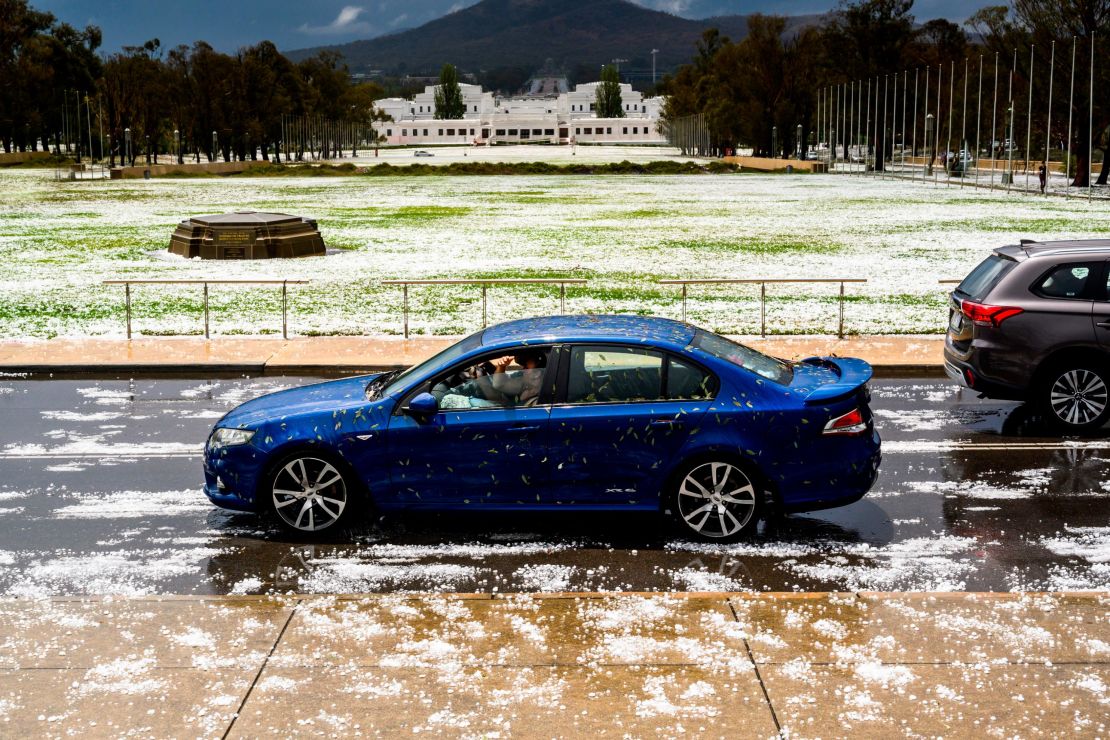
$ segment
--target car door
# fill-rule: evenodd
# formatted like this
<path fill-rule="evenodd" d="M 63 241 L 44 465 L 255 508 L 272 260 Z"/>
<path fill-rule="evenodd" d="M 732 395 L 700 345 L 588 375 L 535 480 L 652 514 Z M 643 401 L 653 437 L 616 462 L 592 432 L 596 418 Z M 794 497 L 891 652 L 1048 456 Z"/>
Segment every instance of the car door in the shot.
<path fill-rule="evenodd" d="M 1028 339 L 1030 345 L 1050 352 L 1061 346 L 1091 346 L 1095 341 L 1094 317 L 1094 300 L 1104 288 L 1103 261 L 1086 260 L 1056 264 L 1041 274 L 1030 288 L 1034 298 L 1024 302 L 1025 314 L 1042 319 L 1029 324 L 1030 331 L 1037 332 Z M 1006 300 L 1003 295 L 998 302 Z"/>
<path fill-rule="evenodd" d="M 390 418 L 388 440 L 391 487 L 395 503 L 410 506 L 516 505 L 534 503 L 548 475 L 547 440 L 550 409 L 547 366 L 551 348 L 518 348 L 543 358 L 534 382 L 540 394 L 521 402 L 519 398 L 496 390 L 491 363 L 497 355 L 469 359 L 407 392 Z M 434 417 L 419 420 L 403 411 L 409 399 L 424 391 L 436 395 L 442 405 Z M 504 374 L 508 380 L 520 379 L 525 370 L 511 365 Z M 464 376 L 484 366 L 486 370 L 471 377 Z M 497 353 L 506 356 L 513 355 L 513 349 Z"/>
<path fill-rule="evenodd" d="M 658 505 L 659 482 L 670 462 L 696 428 L 716 388 L 716 377 L 690 362 L 661 351 L 639 347 L 581 344 L 562 348 L 560 389 L 551 413 L 550 440 L 551 486 L 549 491 L 551 502 L 560 505 L 615 505 L 654 508 Z"/>
<path fill-rule="evenodd" d="M 1093 303 L 1093 310 L 1092 317 L 1096 339 L 1103 348 L 1110 350 L 1110 261 L 1105 261 L 1103 265 L 1104 274 L 1100 284 L 1102 289 L 1100 294 Z"/>

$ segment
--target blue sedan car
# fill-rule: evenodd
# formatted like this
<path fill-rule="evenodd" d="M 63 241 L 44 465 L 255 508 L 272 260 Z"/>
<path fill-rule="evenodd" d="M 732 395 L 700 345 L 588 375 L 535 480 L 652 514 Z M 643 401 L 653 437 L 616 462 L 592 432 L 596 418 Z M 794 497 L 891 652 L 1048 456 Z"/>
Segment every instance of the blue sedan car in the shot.
<path fill-rule="evenodd" d="M 560 316 L 515 321 L 486 328 L 408 370 L 331 381 L 273 393 L 242 404 L 217 422 L 205 448 L 205 494 L 219 507 L 272 514 L 289 531 L 310 534 L 348 523 L 361 510 L 636 510 L 668 512 L 693 536 L 715 541 L 733 541 L 753 532 L 766 504 L 791 512 L 846 505 L 861 498 L 876 480 L 881 445 L 868 404 L 871 366 L 854 358 L 813 358 L 789 364 L 694 326 L 665 319 L 624 316 Z"/>

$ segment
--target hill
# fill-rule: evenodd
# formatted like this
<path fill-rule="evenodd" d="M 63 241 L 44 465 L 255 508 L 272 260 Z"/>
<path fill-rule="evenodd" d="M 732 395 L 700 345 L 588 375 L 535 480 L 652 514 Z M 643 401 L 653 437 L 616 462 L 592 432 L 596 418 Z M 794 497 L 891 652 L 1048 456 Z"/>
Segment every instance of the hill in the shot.
<path fill-rule="evenodd" d="M 735 41 L 746 33 L 746 16 L 735 15 L 703 20 L 692 20 L 649 9 L 624 0 L 484 0 L 475 5 L 451 13 L 422 26 L 386 36 L 329 47 L 318 47 L 285 52 L 292 60 L 299 60 L 327 48 L 341 54 L 353 72 L 375 69 L 412 74 L 436 74 L 444 62 L 451 62 L 464 71 L 474 72 L 508 66 L 538 68 L 548 58 L 565 67 L 602 65 L 620 57 L 633 66 L 651 68 L 650 50 L 658 48 L 657 65 L 662 71 L 690 61 L 697 41 L 705 28 L 718 27 Z"/>

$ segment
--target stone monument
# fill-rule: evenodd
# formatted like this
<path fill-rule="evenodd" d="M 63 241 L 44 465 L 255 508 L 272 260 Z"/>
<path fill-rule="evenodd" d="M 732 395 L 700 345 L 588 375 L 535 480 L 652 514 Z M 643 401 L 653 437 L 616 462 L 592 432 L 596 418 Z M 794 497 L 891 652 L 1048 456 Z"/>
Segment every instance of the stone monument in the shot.
<path fill-rule="evenodd" d="M 325 255 L 325 246 L 315 220 L 286 214 L 244 211 L 218 215 L 196 216 L 181 222 L 171 236 L 169 250 L 173 253 L 189 259 L 197 257 L 204 259 L 265 259 Z"/>

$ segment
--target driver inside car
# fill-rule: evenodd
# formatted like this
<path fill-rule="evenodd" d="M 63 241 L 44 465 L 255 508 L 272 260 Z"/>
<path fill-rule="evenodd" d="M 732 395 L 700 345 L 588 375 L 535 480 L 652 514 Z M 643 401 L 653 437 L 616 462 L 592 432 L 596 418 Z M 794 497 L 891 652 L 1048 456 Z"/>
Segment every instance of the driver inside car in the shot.
<path fill-rule="evenodd" d="M 493 387 L 502 394 L 513 397 L 515 406 L 530 406 L 535 404 L 538 399 L 543 381 L 546 353 L 522 351 L 514 355 L 501 357 L 491 361 L 495 371 L 491 379 Z M 523 369 L 513 372 L 506 371 L 514 363 Z"/>
<path fill-rule="evenodd" d="M 431 392 L 436 398 L 442 408 L 478 408 L 497 407 L 507 405 L 505 398 L 493 388 L 490 378 L 495 368 L 488 362 L 482 362 L 465 368 L 436 383 Z"/>
<path fill-rule="evenodd" d="M 539 397 L 546 361 L 546 351 L 523 351 L 518 353 L 475 364 L 449 376 L 434 385 L 431 392 L 437 399 L 441 408 L 451 409 L 498 408 L 534 405 Z M 519 369 L 511 369 L 515 364 Z"/>

